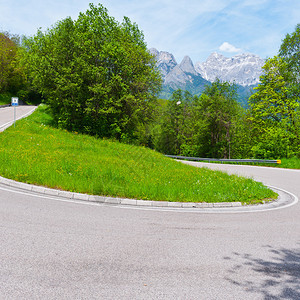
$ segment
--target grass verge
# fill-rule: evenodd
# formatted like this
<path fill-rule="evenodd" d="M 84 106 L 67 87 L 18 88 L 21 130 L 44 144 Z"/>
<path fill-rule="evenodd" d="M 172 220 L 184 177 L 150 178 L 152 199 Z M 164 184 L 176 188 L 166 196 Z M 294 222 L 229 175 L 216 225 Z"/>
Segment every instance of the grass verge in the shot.
<path fill-rule="evenodd" d="M 276 166 L 276 167 L 283 168 L 296 169 L 300 169 L 300 159 L 298 158 L 291 158 L 287 159 L 287 157 L 285 160 L 285 158 L 281 160 L 281 164 L 277 165 Z"/>
<path fill-rule="evenodd" d="M 276 193 L 254 180 L 219 172 L 189 166 L 165 157 L 161 154 L 146 148 L 124 144 L 110 140 L 100 140 L 90 136 L 73 133 L 51 127 L 51 118 L 45 106 L 41 106 L 32 115 L 17 122 L 15 128 L 11 127 L 0 134 L 0 176 L 23 182 L 76 192 L 119 197 L 161 201 L 202 202 L 229 202 L 240 201 L 244 203 L 256 203 L 277 197 Z"/>

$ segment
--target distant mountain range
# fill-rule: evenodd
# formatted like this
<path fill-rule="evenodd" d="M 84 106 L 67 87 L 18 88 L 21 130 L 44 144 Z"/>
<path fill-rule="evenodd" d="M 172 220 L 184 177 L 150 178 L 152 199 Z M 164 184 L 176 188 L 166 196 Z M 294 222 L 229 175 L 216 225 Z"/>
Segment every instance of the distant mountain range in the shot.
<path fill-rule="evenodd" d="M 173 91 L 178 89 L 187 90 L 194 95 L 200 95 L 203 91 L 206 85 L 214 81 L 218 78 L 222 81 L 233 82 L 237 84 L 237 91 L 239 95 L 239 101 L 243 104 L 245 104 L 253 88 L 258 85 L 260 76 L 262 75 L 262 67 L 264 64 L 264 60 L 258 56 L 253 54 L 241 54 L 229 58 L 217 53 L 212 53 L 204 63 L 197 62 L 195 66 L 189 56 L 185 56 L 180 64 L 177 63 L 174 57 L 170 52 L 160 51 L 151 47 L 150 51 L 156 58 L 157 62 L 157 66 L 162 75 L 163 81 L 163 89 L 160 96 L 167 99 L 171 97 Z"/>

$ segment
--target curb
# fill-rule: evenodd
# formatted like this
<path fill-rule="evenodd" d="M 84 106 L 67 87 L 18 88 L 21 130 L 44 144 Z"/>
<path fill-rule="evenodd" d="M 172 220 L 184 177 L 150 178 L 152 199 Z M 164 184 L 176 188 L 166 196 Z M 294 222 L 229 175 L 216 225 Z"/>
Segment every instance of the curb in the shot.
<path fill-rule="evenodd" d="M 177 208 L 225 208 L 242 207 L 242 202 L 229 202 L 209 203 L 179 202 L 156 201 L 146 200 L 142 200 L 122 198 L 118 198 L 101 196 L 84 194 L 58 190 L 24 183 L 5 178 L 0 176 L 0 183 L 8 186 L 18 188 L 24 190 L 38 193 L 51 196 L 55 196 L 64 198 L 69 199 L 109 204 L 121 205 L 140 206 L 144 207 Z M 12 125 L 13 121 L 5 124 L 0 127 L 0 132 Z M 23 118 L 31 114 L 36 108 L 35 108 L 20 118 L 19 119 Z"/>
<path fill-rule="evenodd" d="M 277 209 L 281 207 L 288 207 L 297 203 L 298 203 L 298 198 L 294 195 L 282 189 L 270 186 L 268 187 L 278 192 L 279 196 L 276 200 L 259 205 L 244 205 L 240 202 L 226 202 L 208 203 L 204 202 L 200 203 L 188 202 L 175 202 L 161 201 L 143 200 L 102 196 L 84 194 L 65 191 L 43 187 L 15 181 L 0 176 L 0 184 L 1 184 L 27 191 L 38 193 L 44 195 L 60 197 L 69 200 L 74 200 L 98 203 L 119 205 L 132 206 L 136 206 L 148 208 L 183 208 L 192 209 L 196 208 L 204 210 L 208 209 L 209 210 L 213 209 L 213 211 L 230 209 L 230 208 L 238 210 L 242 213 L 241 209 L 246 208 L 248 213 L 250 208 L 251 209 L 257 210 L 257 208 L 267 207 L 273 209 Z M 292 202 L 281 199 L 280 193 L 287 193 L 293 200 Z M 12 122 L 8 122 L 0 127 L 0 132 L 3 131 L 10 126 Z M 17 119 L 21 119 L 31 114 L 37 107 L 35 107 L 30 112 Z"/>
<path fill-rule="evenodd" d="M 61 197 L 66 199 L 75 200 L 94 202 L 108 204 L 121 205 L 140 206 L 144 207 L 177 208 L 225 208 L 242 207 L 242 202 L 228 202 L 208 203 L 204 202 L 200 203 L 188 202 L 175 202 L 161 201 L 141 200 L 124 198 L 120 198 L 101 196 L 84 194 L 71 192 L 48 188 L 42 186 L 38 186 L 20 182 L 5 178 L 0 176 L 0 184 L 6 185 L 11 187 L 33 192 L 50 196 L 54 196 Z"/>

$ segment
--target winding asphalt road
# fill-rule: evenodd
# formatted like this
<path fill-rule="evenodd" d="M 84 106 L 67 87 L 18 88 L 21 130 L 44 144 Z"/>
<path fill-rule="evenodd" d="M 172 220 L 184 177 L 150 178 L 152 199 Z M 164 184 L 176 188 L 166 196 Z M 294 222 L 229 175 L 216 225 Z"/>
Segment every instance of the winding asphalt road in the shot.
<path fill-rule="evenodd" d="M 0 184 L 0 299 L 252 299 L 300 299 L 300 204 L 280 209 L 255 212 L 207 213 L 182 209 L 174 210 L 156 208 L 148 209 L 140 207 L 112 205 L 75 201 L 67 201 L 62 198 L 37 194 Z M 287 190 L 300 198 L 300 171 L 257 167 L 205 164 L 205 167 L 215 168 L 252 177 L 267 184 Z M 12 112 L 8 109 L 0 109 L 0 124 L 7 122 L 4 115 Z M 191 163 L 198 167 L 202 163 Z"/>
<path fill-rule="evenodd" d="M 0 107 L 0 132 L 4 130 L 13 124 L 14 124 L 14 107 Z M 37 107 L 35 106 L 24 105 L 15 107 L 16 111 L 16 120 L 23 118 L 27 116 L 33 112 Z"/>

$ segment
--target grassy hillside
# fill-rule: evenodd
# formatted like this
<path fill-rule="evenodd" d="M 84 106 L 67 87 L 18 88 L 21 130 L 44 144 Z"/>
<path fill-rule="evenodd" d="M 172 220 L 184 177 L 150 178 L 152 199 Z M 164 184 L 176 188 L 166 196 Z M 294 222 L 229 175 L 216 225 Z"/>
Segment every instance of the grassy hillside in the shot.
<path fill-rule="evenodd" d="M 245 203 L 251 203 L 277 196 L 275 193 L 261 184 L 252 180 L 219 172 L 196 168 L 177 162 L 147 148 L 128 145 L 110 140 L 101 140 L 88 136 L 69 132 L 51 127 L 51 118 L 47 113 L 46 106 L 40 106 L 36 112 L 26 119 L 18 121 L 15 128 L 11 127 L 4 132 L 0 134 L 0 175 L 5 177 L 24 182 L 71 191 L 100 195 L 105 195 L 140 199 L 195 202 L 218 202 L 241 201 Z"/>

